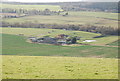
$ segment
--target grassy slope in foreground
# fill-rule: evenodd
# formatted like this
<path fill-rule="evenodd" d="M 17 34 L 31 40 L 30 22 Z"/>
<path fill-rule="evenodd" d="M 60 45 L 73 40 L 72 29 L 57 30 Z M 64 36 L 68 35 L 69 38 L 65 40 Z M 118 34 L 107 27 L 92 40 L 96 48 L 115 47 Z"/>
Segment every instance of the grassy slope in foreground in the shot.
<path fill-rule="evenodd" d="M 116 59 L 108 59 L 90 58 L 66 57 L 52 57 L 34 56 L 3 56 L 3 79 L 69 79 L 67 78 L 72 79 L 117 79 L 118 77 L 118 60 Z"/>
<path fill-rule="evenodd" d="M 67 46 L 57 46 L 53 45 L 41 44 L 35 44 L 27 43 L 25 38 L 20 36 L 12 35 L 3 34 L 3 40 L 2 38 L 3 43 L 2 41 L 3 45 L 3 54 L 6 55 L 6 54 L 9 55 L 22 55 L 37 56 L 71 56 L 75 57 L 73 56 L 82 57 L 103 57 L 116 58 L 118 55 L 118 48 L 116 47 L 110 47 L 94 46 L 71 46 L 73 47 Z"/>

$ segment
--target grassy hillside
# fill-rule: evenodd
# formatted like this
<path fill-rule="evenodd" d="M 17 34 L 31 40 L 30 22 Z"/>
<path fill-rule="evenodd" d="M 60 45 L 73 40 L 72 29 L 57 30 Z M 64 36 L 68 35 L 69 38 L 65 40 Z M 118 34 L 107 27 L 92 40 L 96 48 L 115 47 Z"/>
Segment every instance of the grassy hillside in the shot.
<path fill-rule="evenodd" d="M 2 78 L 5 79 L 39 79 L 73 79 L 117 79 L 118 77 L 118 60 L 116 59 L 107 59 L 91 58 L 87 58 L 69 57 L 58 57 L 34 56 L 5 56 L 7 55 L 3 56 L 3 74 Z"/>
<path fill-rule="evenodd" d="M 61 6 L 55 5 L 24 5 L 10 4 L 2 4 L 2 8 L 7 8 L 18 9 L 22 9 L 20 8 L 24 9 L 28 9 L 29 10 L 33 9 L 42 10 L 47 9 L 45 8 L 55 11 L 63 10 L 59 7 Z"/>
<path fill-rule="evenodd" d="M 82 11 L 78 11 L 72 12 L 70 11 L 68 16 L 65 17 L 56 15 L 52 16 L 29 16 L 27 17 L 17 18 L 3 19 L 3 21 L 14 23 L 15 22 L 31 22 L 42 23 L 59 24 L 85 24 L 83 25 L 87 24 L 99 26 L 107 26 L 118 27 L 118 20 L 117 22 L 118 17 L 118 13 L 114 13 L 100 12 L 94 12 Z M 19 9 L 21 8 L 26 9 L 32 9 L 43 10 L 47 8 L 51 10 L 57 11 L 62 10 L 59 5 L 22 5 L 18 4 L 20 5 L 10 4 L 2 4 L 2 8 L 6 8 Z"/>
<path fill-rule="evenodd" d="M 92 37 L 99 36 L 101 35 L 99 34 L 86 32 L 80 31 L 68 31 L 64 30 L 52 29 L 39 29 L 35 28 L 37 29 L 33 28 L 0 28 L 0 30 L 2 30 L 1 34 L 2 33 L 7 34 L 11 34 L 16 35 L 23 34 L 28 37 L 30 36 L 41 37 L 47 35 L 51 35 L 49 36 L 54 37 L 58 35 L 59 34 L 67 34 L 68 35 L 81 37 L 79 41 L 77 42 L 82 43 L 83 43 L 84 40 L 96 40 L 96 42 L 90 43 L 87 44 L 96 44 L 103 45 L 111 43 L 118 40 L 118 36 L 110 36 L 99 38 L 94 38 Z M 55 32 L 52 32 L 53 31 Z M 51 33 L 48 33 L 49 32 Z"/>
<path fill-rule="evenodd" d="M 11 34 L 15 35 L 24 34 L 24 36 L 30 37 L 29 36 L 41 37 L 47 35 L 51 35 L 49 36 L 54 37 L 60 34 L 65 34 L 79 36 L 83 38 L 91 38 L 97 36 L 101 35 L 100 34 L 92 33 L 81 31 L 70 31 L 66 30 L 54 29 L 47 29 L 33 28 L 0 28 L 1 31 L 2 29 L 2 32 L 0 33 Z"/>
<path fill-rule="evenodd" d="M 58 16 L 59 15 L 47 16 L 39 15 L 33 16 L 29 16 L 18 18 L 14 18 L 4 19 L 1 21 L 11 22 L 9 23 L 20 22 L 33 22 L 37 23 L 52 24 L 76 24 L 89 25 L 104 26 L 110 27 L 108 26 L 114 27 L 118 27 L 118 21 L 116 20 L 111 20 L 112 17 L 113 19 L 117 19 L 117 14 L 105 13 L 98 14 L 100 13 L 98 12 L 69 12 L 69 15 L 65 17 L 60 15 Z M 111 19 L 105 19 L 105 18 L 109 18 Z M 93 13 L 95 15 L 92 15 Z M 90 13 L 91 15 L 89 15 Z M 100 16 L 101 15 L 103 16 Z M 101 18 L 98 18 L 99 17 Z"/>
<path fill-rule="evenodd" d="M 71 46 L 73 47 L 69 46 L 57 46 L 53 45 L 41 44 L 34 44 L 28 43 L 26 42 L 26 38 L 21 36 L 11 35 L 3 34 L 2 45 L 3 46 L 2 51 L 3 51 L 3 55 L 22 55 L 27 56 L 25 55 L 29 56 L 27 55 L 32 56 L 66 56 L 81 57 L 103 57 L 116 58 L 118 55 L 118 48 L 116 47 L 111 47 L 95 46 Z"/>
<path fill-rule="evenodd" d="M 105 12 L 107 13 L 103 12 L 96 12 L 82 11 L 78 11 L 76 12 L 70 12 L 70 15 L 77 16 L 90 16 L 100 18 L 112 19 L 116 19 L 117 21 L 118 17 L 118 13 L 109 13 Z"/>

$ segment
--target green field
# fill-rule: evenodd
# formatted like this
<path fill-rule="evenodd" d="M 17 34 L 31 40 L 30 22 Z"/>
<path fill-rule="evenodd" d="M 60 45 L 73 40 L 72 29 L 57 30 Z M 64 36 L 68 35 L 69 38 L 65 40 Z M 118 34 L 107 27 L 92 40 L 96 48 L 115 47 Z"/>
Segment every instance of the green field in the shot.
<path fill-rule="evenodd" d="M 2 78 L 5 79 L 39 79 L 118 79 L 118 61 L 117 59 L 113 59 L 93 58 L 89 58 L 71 57 L 56 57 L 36 56 L 4 56 L 3 54 L 3 74 Z"/>
<path fill-rule="evenodd" d="M 2 51 L 3 55 L 14 55 L 29 56 L 66 56 L 81 57 L 103 57 L 114 58 L 118 57 L 118 48 L 116 47 L 111 47 L 95 46 L 82 45 L 80 46 L 60 46 L 52 45 L 42 44 L 38 44 L 30 43 L 26 42 L 26 38 L 25 37 L 13 35 L 3 34 L 2 39 L 3 37 L 2 42 L 3 40 L 2 44 L 3 48 L 2 46 Z"/>
<path fill-rule="evenodd" d="M 61 46 L 42 44 L 38 44 L 30 43 L 26 42 L 26 37 L 30 36 L 34 36 L 41 37 L 41 33 L 43 35 L 48 35 L 48 32 L 51 32 L 52 30 L 56 31 L 49 34 L 53 37 L 58 34 L 62 34 L 62 33 L 71 35 L 75 35 L 72 33 L 76 33 L 76 35 L 83 37 L 83 39 L 89 38 L 90 39 L 95 36 L 99 36 L 100 34 L 91 33 L 79 31 L 68 31 L 62 30 L 48 29 L 44 29 L 24 28 L 1 28 L 2 32 L 2 55 L 2 78 L 5 79 L 69 79 L 104 79 L 117 79 L 118 77 L 118 59 L 114 59 L 119 56 L 118 55 L 118 48 L 116 47 L 95 46 L 84 45 L 78 46 Z M 117 38 L 117 36 L 110 36 L 103 38 L 99 38 L 103 40 L 105 40 L 104 39 L 108 40 Z M 20 36 L 17 34 L 24 34 L 24 36 Z"/>
<path fill-rule="evenodd" d="M 107 36 L 99 38 L 94 38 L 92 37 L 100 36 L 102 34 L 79 31 L 75 31 L 65 30 L 56 29 L 24 28 L 19 28 L 4 27 L 0 28 L 0 38 L 2 35 L 2 40 L 0 40 L 1 44 L 0 47 L 3 51 L 0 50 L 1 55 L 0 56 L 0 64 L 2 61 L 2 73 L 1 71 L 1 66 L 0 68 L 0 72 L 3 75 L 0 74 L 0 78 L 7 79 L 118 79 L 118 53 L 119 47 L 117 46 L 119 42 L 118 40 L 118 36 Z M 34 23 L 51 24 L 72 24 L 76 25 L 81 24 L 86 26 L 89 25 L 102 26 L 118 28 L 118 15 L 119 14 L 115 13 L 95 12 L 81 11 L 76 12 L 70 11 L 68 16 L 61 16 L 67 12 L 64 12 L 59 15 L 51 15 L 47 16 L 43 15 L 36 15 L 28 16 L 17 18 L 3 18 L 1 21 L 12 23 L 19 22 L 17 23 L 28 22 Z M 66 34 L 72 36 L 77 36 L 81 38 L 77 42 L 78 44 L 62 46 L 49 44 L 44 44 L 32 43 L 28 41 L 28 37 L 41 37 L 46 36 L 55 37 L 60 34 Z M 6 4 L 2 4 L 2 8 L 22 9 L 33 10 L 31 9 L 43 10 L 47 8 L 51 10 L 56 11 L 63 10 L 57 5 L 24 5 Z M 96 42 L 84 43 L 83 41 L 86 40 L 96 40 Z M 19 35 L 23 33 L 23 36 Z M 84 44 L 88 44 L 89 45 L 84 45 Z"/>
<path fill-rule="evenodd" d="M 37 23 L 52 24 L 75 24 L 90 25 L 101 26 L 105 26 L 109 27 L 109 26 L 117 28 L 115 27 L 118 27 L 118 21 L 116 20 L 105 19 L 101 17 L 102 16 L 98 16 L 98 14 L 100 12 L 91 12 L 91 14 L 97 13 L 95 14 L 97 14 L 96 16 L 100 17 L 102 18 L 99 18 L 95 17 L 95 15 L 94 16 L 90 15 L 92 16 L 89 16 L 89 12 L 81 12 L 77 13 L 79 12 L 76 12 L 72 13 L 74 12 L 69 12 L 69 15 L 65 17 L 60 15 L 58 16 L 59 15 L 46 16 L 40 15 L 32 16 L 28 16 L 19 18 L 15 18 L 3 19 L 2 21 L 13 23 L 16 22 L 30 22 Z M 118 15 L 116 14 L 111 14 L 116 17 L 113 18 L 118 18 L 116 16 Z M 109 14 L 104 15 L 105 13 L 103 14 L 105 18 L 105 15 L 107 19 L 108 17 L 107 15 Z M 83 16 L 83 13 L 87 13 L 85 14 Z M 80 13 L 81 15 L 78 14 Z"/>
<path fill-rule="evenodd" d="M 0 30 L 2 30 L 1 34 L 2 33 L 7 34 L 11 34 L 15 35 L 24 34 L 24 36 L 29 37 L 29 36 L 40 37 L 44 36 L 49 35 L 52 37 L 54 37 L 60 34 L 67 34 L 68 35 L 81 37 L 79 41 L 77 42 L 79 43 L 83 43 L 84 40 L 96 40 L 96 42 L 86 43 L 88 44 L 92 44 L 103 45 L 111 43 L 118 40 L 118 36 L 110 36 L 99 38 L 93 38 L 93 37 L 102 35 L 100 34 L 92 33 L 80 31 L 70 31 L 55 29 L 44 29 L 30 28 L 0 28 Z M 54 31 L 54 32 L 51 31 L 55 30 Z M 48 33 L 49 32 L 51 33 Z"/>
<path fill-rule="evenodd" d="M 78 11 L 76 12 L 70 12 L 70 15 L 77 16 L 88 16 L 101 18 L 114 19 L 116 19 L 117 21 L 118 17 L 118 13 L 109 13 L 105 12 L 107 13 L 103 12 L 96 12 L 82 11 Z"/>
<path fill-rule="evenodd" d="M 64 17 L 65 16 L 61 16 L 65 13 L 61 13 L 61 15 L 44 16 L 43 15 L 29 16 L 28 16 L 20 18 L 14 18 L 4 19 L 1 21 L 11 22 L 9 23 L 20 22 L 31 22 L 49 24 L 77 24 L 90 25 L 101 26 L 105 26 L 110 27 L 108 26 L 114 27 L 118 27 L 118 13 L 114 13 L 100 12 L 94 12 L 82 11 L 78 11 L 72 12 L 70 11 L 68 16 Z M 2 8 L 11 8 L 16 9 L 14 8 L 19 9 L 21 8 L 26 9 L 36 9 L 43 10 L 47 8 L 51 9 L 49 10 L 53 10 L 57 11 L 62 10 L 59 5 L 23 5 L 7 4 L 2 4 Z"/>
<path fill-rule="evenodd" d="M 61 6 L 55 5 L 20 5 L 16 4 L 18 5 L 14 4 L 2 4 L 2 8 L 6 8 L 19 9 L 26 9 L 30 10 L 34 9 L 41 10 L 49 9 L 53 11 L 60 11 L 58 10 L 62 11 L 63 10 L 59 7 Z"/>

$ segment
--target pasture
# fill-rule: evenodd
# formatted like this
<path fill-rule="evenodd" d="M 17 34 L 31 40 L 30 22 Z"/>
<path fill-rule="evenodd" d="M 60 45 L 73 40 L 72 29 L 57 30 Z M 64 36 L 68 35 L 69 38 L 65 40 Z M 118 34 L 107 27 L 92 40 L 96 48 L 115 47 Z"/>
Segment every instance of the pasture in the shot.
<path fill-rule="evenodd" d="M 40 44 L 30 43 L 26 42 L 26 37 L 14 35 L 3 34 L 2 37 L 2 54 L 5 55 L 13 55 L 28 56 L 59 56 L 57 57 L 61 56 L 76 57 L 94 57 L 109 58 L 117 58 L 118 56 L 118 49 L 117 47 L 113 47 L 97 46 L 82 45 L 78 46 L 60 46 L 52 45 L 44 44 Z"/>
<path fill-rule="evenodd" d="M 0 28 L 0 30 L 2 30 L 1 34 L 2 33 L 7 34 L 11 34 L 15 35 L 24 34 L 24 36 L 28 37 L 32 36 L 36 37 L 40 37 L 48 35 L 52 37 L 54 37 L 60 34 L 65 34 L 73 36 L 77 36 L 80 37 L 80 41 L 79 39 L 78 43 L 83 43 L 84 40 L 95 40 L 97 41 L 92 43 L 92 42 L 86 44 L 90 44 L 105 45 L 111 43 L 118 40 L 118 36 L 108 36 L 100 38 L 93 38 L 93 37 L 102 35 L 100 34 L 92 33 L 88 32 L 78 31 L 71 31 L 56 29 L 45 29 L 31 28 Z"/>
<path fill-rule="evenodd" d="M 36 23 L 51 24 L 75 24 L 88 25 L 103 26 L 109 27 L 110 26 L 115 28 L 118 27 L 118 21 L 116 20 L 102 18 L 101 16 L 96 16 L 98 17 L 93 16 L 89 16 L 89 13 L 88 12 L 84 12 L 84 13 L 88 13 L 83 15 L 83 12 L 79 12 L 78 14 L 78 12 L 74 12 L 73 14 L 73 12 L 69 12 L 69 15 L 65 17 L 61 15 L 56 15 L 46 16 L 42 15 L 28 16 L 24 17 L 16 18 L 3 19 L 2 21 L 13 23 L 17 22 L 21 23 L 22 22 L 29 22 Z M 113 16 L 116 16 L 113 18 L 116 18 L 117 14 L 113 14 Z M 95 12 L 98 13 L 100 12 Z M 94 12 L 93 13 L 94 15 Z M 76 15 L 77 14 L 79 15 Z M 98 18 L 99 17 L 101 18 Z"/>
<path fill-rule="evenodd" d="M 29 16 L 18 18 L 10 18 L 4 19 L 1 21 L 11 22 L 9 23 L 20 22 L 18 23 L 23 22 L 31 22 L 47 24 L 75 24 L 90 25 L 101 26 L 105 26 L 109 27 L 109 26 L 117 28 L 115 27 L 118 27 L 118 13 L 113 13 L 101 12 L 97 12 L 81 11 L 68 11 L 69 15 L 68 13 L 68 16 L 61 16 L 65 13 L 61 13 L 60 15 L 50 15 L 52 16 L 38 15 Z M 7 4 L 2 4 L 2 8 L 9 8 L 16 9 L 14 8 L 19 9 L 21 8 L 25 9 L 29 9 L 27 10 L 32 9 L 43 10 L 47 8 L 54 11 L 60 11 L 58 10 L 62 11 L 61 7 L 58 5 L 23 5 Z"/>
<path fill-rule="evenodd" d="M 118 41 L 118 36 L 109 36 L 98 38 L 93 38 L 102 34 L 79 31 L 73 31 L 54 29 L 49 29 L 27 28 L 17 28 L 3 27 L 5 28 L 0 28 L 0 36 L 2 36 L 2 40 L 0 40 L 1 48 L 0 52 L 2 52 L 0 56 L 0 64 L 2 61 L 2 72 L 1 71 L 1 66 L 0 69 L 0 73 L 2 73 L 2 79 L 118 79 L 118 59 L 116 59 L 118 56 L 118 51 L 119 47 L 117 47 Z M 108 27 L 110 26 L 116 28 L 118 27 L 118 14 L 116 13 L 94 12 L 80 11 L 78 12 L 68 12 L 68 16 L 61 16 L 65 13 L 61 13 L 60 15 L 51 15 L 47 16 L 43 15 L 36 15 L 28 16 L 17 18 L 3 18 L 1 21 L 12 23 L 19 22 L 17 23 L 28 22 L 34 23 L 53 24 L 80 24 L 88 26 L 86 25 L 104 26 Z M 54 37 L 60 34 L 65 34 L 73 36 L 77 36 L 81 38 L 78 42 L 79 45 L 75 46 L 62 46 L 46 44 L 29 43 L 27 40 L 28 37 L 40 37 L 48 35 L 51 37 Z M 57 5 L 24 5 L 6 4 L 2 4 L 3 9 L 4 8 L 20 9 L 24 9 L 33 10 L 31 9 L 43 10 L 47 8 L 54 11 L 62 11 L 62 9 Z M 87 44 L 91 44 L 89 45 L 83 45 L 79 43 L 83 43 L 84 40 L 96 40 L 96 42 L 84 43 Z M 109 47 L 105 46 L 109 44 L 110 45 Z M 21 34 L 25 35 L 23 36 L 19 35 Z"/>
<path fill-rule="evenodd" d="M 2 78 L 5 79 L 40 79 L 118 79 L 118 60 L 116 59 L 110 59 L 104 58 L 106 59 L 100 58 L 89 58 L 71 57 L 57 57 L 39 56 L 13 56 L 3 55 L 3 74 Z"/>
<path fill-rule="evenodd" d="M 88 16 L 100 18 L 110 19 L 117 20 L 118 18 L 118 13 L 113 13 L 101 12 L 97 12 L 83 11 L 79 11 L 75 12 L 70 12 L 70 15 L 77 16 Z"/>
<path fill-rule="evenodd" d="M 60 11 L 58 10 L 62 11 L 62 10 L 59 5 L 25 5 L 21 4 L 23 5 L 13 4 L 2 4 L 2 8 L 7 8 L 18 9 L 22 9 L 33 10 L 31 9 L 42 10 L 49 9 L 53 11 Z"/>

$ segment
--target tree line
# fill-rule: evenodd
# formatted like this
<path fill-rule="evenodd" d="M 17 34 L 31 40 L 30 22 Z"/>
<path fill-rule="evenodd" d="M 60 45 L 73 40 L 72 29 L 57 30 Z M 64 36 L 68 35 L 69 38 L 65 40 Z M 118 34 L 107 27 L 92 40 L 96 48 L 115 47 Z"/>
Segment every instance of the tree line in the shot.
<path fill-rule="evenodd" d="M 32 9 L 31 10 L 25 9 L 20 8 L 22 9 L 15 9 L 7 8 L 3 8 L 1 11 L 1 13 L 14 13 L 21 14 L 34 15 L 59 15 L 59 14 L 63 12 L 61 11 L 52 11 L 49 9 L 42 10 Z"/>
<path fill-rule="evenodd" d="M 1 25 L 2 23 L 2 27 L 14 27 L 18 28 L 16 27 L 21 28 L 42 28 L 57 29 L 63 29 L 67 31 L 67 30 L 71 30 L 82 31 L 96 33 L 101 33 L 103 35 L 120 35 L 119 32 L 120 32 L 120 28 L 116 28 L 110 27 L 101 26 L 87 25 L 79 25 L 65 24 L 44 24 L 40 23 L 28 22 L 21 22 L 23 23 L 17 22 L 14 23 L 4 22 L 2 20 Z"/>

